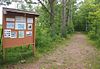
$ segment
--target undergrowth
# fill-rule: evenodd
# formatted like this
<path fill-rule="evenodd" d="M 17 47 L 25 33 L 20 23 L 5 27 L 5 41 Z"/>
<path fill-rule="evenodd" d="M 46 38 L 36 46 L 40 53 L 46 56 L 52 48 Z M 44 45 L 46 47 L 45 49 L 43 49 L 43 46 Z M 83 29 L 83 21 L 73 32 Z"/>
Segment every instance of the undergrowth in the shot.
<path fill-rule="evenodd" d="M 87 41 L 95 48 L 96 52 L 94 58 L 94 60 L 90 61 L 92 65 L 92 69 L 100 69 L 100 41 L 99 36 L 97 39 L 97 36 L 92 34 L 88 34 L 87 38 L 89 39 Z M 92 35 L 93 35 L 93 36 L 92 37 Z"/>

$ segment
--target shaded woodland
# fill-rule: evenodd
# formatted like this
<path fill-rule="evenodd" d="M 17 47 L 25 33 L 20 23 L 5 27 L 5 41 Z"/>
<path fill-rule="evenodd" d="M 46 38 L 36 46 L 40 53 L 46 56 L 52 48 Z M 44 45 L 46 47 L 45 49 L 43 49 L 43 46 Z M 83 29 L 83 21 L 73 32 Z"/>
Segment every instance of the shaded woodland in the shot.
<path fill-rule="evenodd" d="M 36 19 L 37 23 L 36 24 L 36 47 L 38 51 L 38 54 L 43 53 L 45 53 L 53 49 L 54 47 L 51 45 L 54 43 L 58 42 L 58 43 L 69 37 L 72 34 L 77 31 L 84 32 L 86 32 L 90 39 L 95 40 L 99 48 L 100 46 L 100 0 L 85 0 L 78 3 L 77 2 L 76 0 L 37 0 L 37 2 L 33 2 L 33 0 L 24 0 L 24 2 L 17 2 L 17 8 L 22 10 L 33 11 L 34 11 L 35 8 L 35 12 L 39 13 L 39 15 L 40 15 L 38 19 Z M 8 5 L 12 4 L 12 1 L 4 0 L 5 1 L 1 1 L 0 4 L 1 5 L 10 6 Z M 23 49 L 23 51 L 25 51 L 28 49 L 23 47 L 15 50 L 19 50 L 19 51 Z M 32 6 L 37 5 L 34 7 Z M 10 50 L 14 51 L 13 49 Z M 31 49 L 30 47 L 29 51 Z M 9 49 L 8 51 L 10 51 Z"/>

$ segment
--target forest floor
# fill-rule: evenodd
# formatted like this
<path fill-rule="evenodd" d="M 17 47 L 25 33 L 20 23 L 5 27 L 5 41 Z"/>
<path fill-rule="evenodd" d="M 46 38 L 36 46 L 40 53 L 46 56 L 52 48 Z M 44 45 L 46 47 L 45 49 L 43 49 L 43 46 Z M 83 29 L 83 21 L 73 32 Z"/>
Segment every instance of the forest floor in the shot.
<path fill-rule="evenodd" d="M 61 48 L 60 47 L 56 49 L 56 50 L 51 53 L 47 54 L 34 63 L 27 63 L 21 64 L 11 65 L 7 65 L 7 69 L 97 69 L 93 67 L 96 63 L 96 59 L 97 51 L 95 47 L 94 47 L 89 43 L 87 38 L 84 34 L 80 33 L 77 33 L 74 35 L 73 36 L 68 44 L 63 44 L 66 45 Z M 99 67 L 98 69 L 100 69 Z"/>

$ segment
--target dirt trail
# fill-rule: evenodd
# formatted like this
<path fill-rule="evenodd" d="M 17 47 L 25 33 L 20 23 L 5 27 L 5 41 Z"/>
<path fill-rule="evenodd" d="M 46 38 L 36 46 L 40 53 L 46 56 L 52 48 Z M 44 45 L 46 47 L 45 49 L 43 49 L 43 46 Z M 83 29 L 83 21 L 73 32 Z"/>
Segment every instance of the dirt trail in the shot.
<path fill-rule="evenodd" d="M 52 53 L 43 57 L 36 62 L 37 63 L 22 64 L 14 65 L 14 68 L 11 69 L 93 69 L 91 68 L 92 64 L 88 62 L 89 60 L 94 61 L 95 57 L 94 58 L 95 54 L 95 49 L 90 45 L 89 44 L 87 41 L 86 36 L 80 33 L 78 33 L 76 34 L 72 37 L 70 42 L 69 44 L 64 46 L 63 48 L 59 48 Z M 9 66 L 8 69 L 10 69 Z"/>

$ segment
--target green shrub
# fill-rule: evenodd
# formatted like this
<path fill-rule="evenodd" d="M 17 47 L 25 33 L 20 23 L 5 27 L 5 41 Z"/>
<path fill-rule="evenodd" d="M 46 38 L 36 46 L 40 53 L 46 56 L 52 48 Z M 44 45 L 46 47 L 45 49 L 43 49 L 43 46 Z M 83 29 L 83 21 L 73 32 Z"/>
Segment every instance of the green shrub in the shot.
<path fill-rule="evenodd" d="M 96 42 L 97 49 L 98 47 L 100 50 L 100 37 Z"/>
<path fill-rule="evenodd" d="M 37 32 L 36 41 L 36 46 L 39 52 L 42 53 L 46 52 L 47 49 L 48 51 L 48 49 L 52 43 L 52 38 L 51 38 L 49 33 L 48 33 L 46 29 L 45 30 L 40 28 L 37 28 Z"/>
<path fill-rule="evenodd" d="M 95 31 L 92 31 L 88 32 L 88 37 L 89 35 L 90 39 L 96 40 L 98 38 L 96 34 L 95 35 Z"/>

